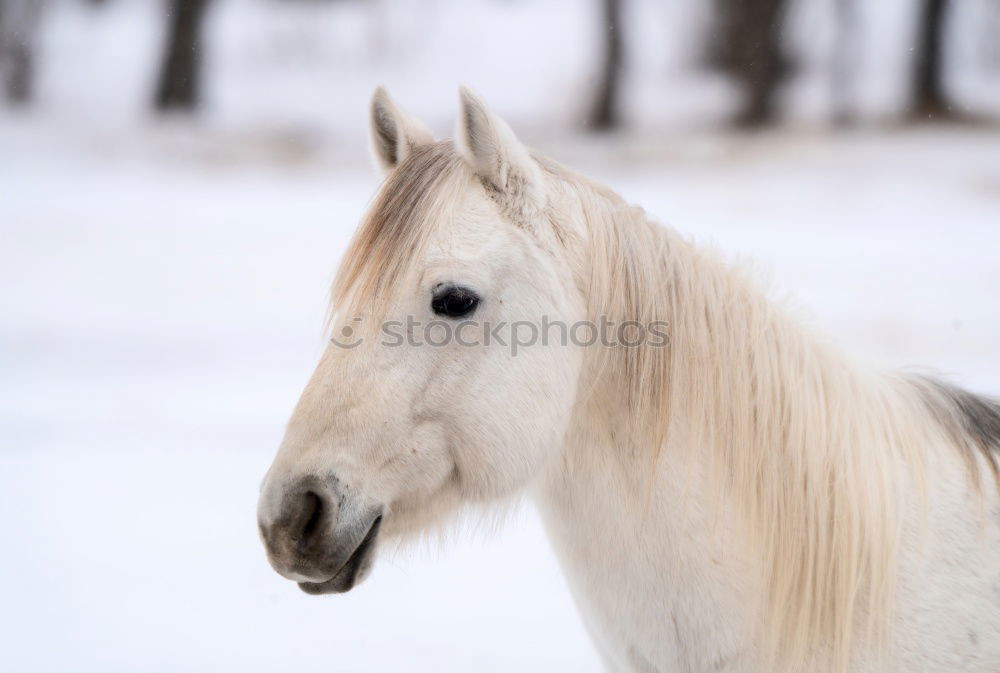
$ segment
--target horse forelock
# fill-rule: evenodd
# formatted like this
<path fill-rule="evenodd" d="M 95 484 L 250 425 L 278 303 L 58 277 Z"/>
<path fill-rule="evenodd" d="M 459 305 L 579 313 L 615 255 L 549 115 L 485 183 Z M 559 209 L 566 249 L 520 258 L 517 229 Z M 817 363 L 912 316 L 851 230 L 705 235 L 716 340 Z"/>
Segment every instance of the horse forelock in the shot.
<path fill-rule="evenodd" d="M 330 315 L 343 312 L 353 315 L 377 316 L 383 313 L 396 287 L 412 273 L 414 260 L 419 259 L 431 236 L 448 219 L 449 209 L 458 197 L 455 189 L 462 180 L 468 181 L 467 171 L 462 170 L 462 161 L 451 142 L 437 142 L 414 148 L 411 154 L 390 173 L 382 184 L 345 253 L 332 287 Z"/>

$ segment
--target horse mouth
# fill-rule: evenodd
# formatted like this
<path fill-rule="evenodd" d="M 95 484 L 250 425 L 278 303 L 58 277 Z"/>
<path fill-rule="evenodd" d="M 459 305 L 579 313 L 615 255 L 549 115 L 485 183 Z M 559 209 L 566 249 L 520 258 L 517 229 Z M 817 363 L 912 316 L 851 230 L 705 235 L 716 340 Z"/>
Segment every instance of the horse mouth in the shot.
<path fill-rule="evenodd" d="M 299 588 L 307 594 L 316 595 L 347 592 L 365 578 L 373 563 L 373 552 L 382 520 L 381 514 L 372 523 L 368 531 L 358 546 L 341 567 L 330 579 L 320 582 L 298 582 Z"/>

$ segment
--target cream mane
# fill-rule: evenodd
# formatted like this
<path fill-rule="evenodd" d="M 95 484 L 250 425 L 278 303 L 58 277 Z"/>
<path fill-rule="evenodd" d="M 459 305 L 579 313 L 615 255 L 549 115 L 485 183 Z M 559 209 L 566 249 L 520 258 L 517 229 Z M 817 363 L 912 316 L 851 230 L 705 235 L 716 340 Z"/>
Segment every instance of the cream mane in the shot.
<path fill-rule="evenodd" d="M 886 637 L 893 597 L 907 483 L 916 481 L 918 494 L 925 492 L 925 447 L 952 445 L 964 453 L 975 488 L 981 487 L 980 466 L 985 464 L 1000 483 L 1000 408 L 994 403 L 926 378 L 871 372 L 857 365 L 788 316 L 782 307 L 764 295 L 745 271 L 650 220 L 642 209 L 629 205 L 606 188 L 543 159 L 566 196 L 582 204 L 588 238 L 587 292 L 592 320 L 605 315 L 613 321 L 670 322 L 670 348 L 596 349 L 594 369 L 610 387 L 617 385 L 630 413 L 627 423 L 661 460 L 692 466 L 696 452 L 710 451 L 711 472 L 722 494 L 746 514 L 747 541 L 763 564 L 768 603 L 761 649 L 764 669 L 806 670 L 818 651 L 846 671 L 855 636 L 862 635 L 878 650 Z"/>

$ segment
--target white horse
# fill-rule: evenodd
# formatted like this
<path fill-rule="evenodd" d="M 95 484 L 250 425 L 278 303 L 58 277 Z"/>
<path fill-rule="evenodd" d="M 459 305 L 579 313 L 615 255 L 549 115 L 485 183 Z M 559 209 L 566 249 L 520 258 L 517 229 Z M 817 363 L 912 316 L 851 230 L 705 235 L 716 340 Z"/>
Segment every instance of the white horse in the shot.
<path fill-rule="evenodd" d="M 1000 500 L 997 495 L 1000 406 L 927 377 L 868 372 L 798 325 L 731 266 L 648 217 L 607 189 L 525 148 L 479 98 L 463 88 L 456 143 L 438 141 L 379 89 L 371 105 L 374 154 L 387 178 L 343 260 L 333 291 L 332 339 L 294 412 L 262 490 L 257 517 L 272 567 L 311 594 L 347 591 L 367 576 L 379 541 L 428 530 L 468 503 L 499 503 L 526 491 L 537 503 L 587 626 L 610 672 L 807 671 L 1000 672 Z"/>

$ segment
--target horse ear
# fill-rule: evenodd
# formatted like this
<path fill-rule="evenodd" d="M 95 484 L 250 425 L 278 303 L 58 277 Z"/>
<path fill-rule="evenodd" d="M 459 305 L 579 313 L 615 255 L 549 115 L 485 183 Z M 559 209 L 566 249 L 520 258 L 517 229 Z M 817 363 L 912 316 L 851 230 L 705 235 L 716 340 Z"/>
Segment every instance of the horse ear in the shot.
<path fill-rule="evenodd" d="M 520 200 L 522 206 L 540 208 L 543 202 L 543 180 L 540 168 L 506 123 L 490 111 L 484 101 L 467 87 L 460 87 L 460 114 L 456 132 L 457 146 L 460 153 L 476 174 L 490 188 L 506 196 Z"/>
<path fill-rule="evenodd" d="M 370 111 L 372 151 L 375 160 L 383 175 L 388 173 L 405 160 L 415 148 L 435 141 L 432 133 L 419 121 L 408 115 L 396 106 L 385 89 L 380 86 L 375 90 L 371 104 Z"/>

